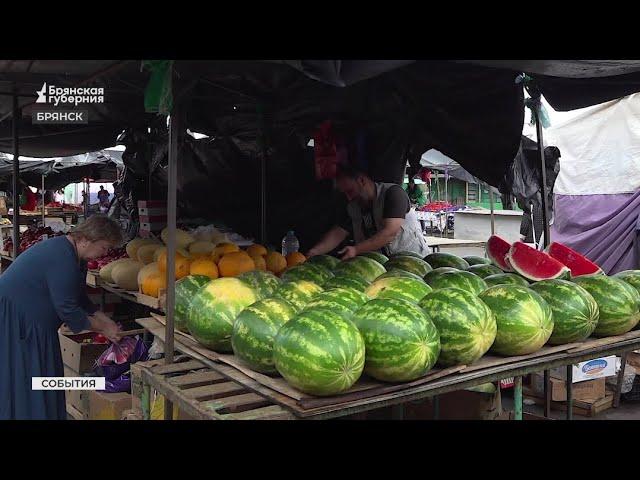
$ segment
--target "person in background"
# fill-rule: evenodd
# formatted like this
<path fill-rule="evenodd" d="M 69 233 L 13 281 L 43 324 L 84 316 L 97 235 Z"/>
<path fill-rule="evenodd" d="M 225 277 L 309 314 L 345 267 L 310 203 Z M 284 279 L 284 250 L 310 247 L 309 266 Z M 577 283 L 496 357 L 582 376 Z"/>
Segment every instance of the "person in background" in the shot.
<path fill-rule="evenodd" d="M 119 224 L 105 216 L 92 216 L 68 234 L 40 242 L 25 251 L 0 275 L 0 419 L 66 419 L 65 394 L 63 390 L 32 390 L 32 377 L 63 377 L 64 373 L 58 330 L 64 322 L 75 334 L 86 329 L 99 332 L 115 343 L 120 339 L 119 328 L 108 316 L 91 303 L 86 292 L 86 261 L 105 255 L 110 248 L 118 246 L 123 240 Z"/>
<path fill-rule="evenodd" d="M 109 197 L 110 195 L 108 191 L 101 185 L 99 191 L 97 195 L 99 200 L 100 205 L 103 207 L 108 206 L 109 202 Z"/>
<path fill-rule="evenodd" d="M 38 195 L 32 191 L 30 187 L 25 183 L 23 183 L 23 188 L 21 198 L 21 203 L 20 208 L 25 211 L 33 211 L 37 208 L 38 202 Z"/>
<path fill-rule="evenodd" d="M 415 180 L 414 177 L 410 177 L 407 186 L 405 189 L 408 195 L 410 201 L 412 205 L 416 205 L 418 207 L 424 206 L 426 203 L 426 199 L 423 190 L 415 184 Z"/>
<path fill-rule="evenodd" d="M 383 183 L 375 182 L 366 174 L 350 166 L 340 166 L 337 172 L 336 181 L 338 189 L 344 194 L 348 203 L 343 210 L 338 224 L 331 228 L 318 243 L 307 252 L 307 258 L 330 252 L 343 242 L 350 233 L 354 237 L 355 245 L 346 247 L 339 252 L 343 260 L 371 251 L 380 251 L 387 255 L 402 251 L 413 251 L 425 257 L 429 252 L 427 244 L 414 211 L 410 207 L 410 203 L 407 194 L 400 185 L 392 183 Z"/>

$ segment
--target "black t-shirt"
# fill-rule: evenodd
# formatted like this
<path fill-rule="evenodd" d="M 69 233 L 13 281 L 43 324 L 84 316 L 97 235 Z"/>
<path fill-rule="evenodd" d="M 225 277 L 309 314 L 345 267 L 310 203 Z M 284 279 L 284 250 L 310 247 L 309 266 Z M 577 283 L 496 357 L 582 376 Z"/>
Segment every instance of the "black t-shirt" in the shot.
<path fill-rule="evenodd" d="M 410 209 L 410 202 L 407 194 L 401 186 L 397 185 L 393 185 L 387 190 L 385 194 L 383 218 L 405 218 L 406 214 Z M 377 231 L 373 218 L 372 209 L 363 210 L 363 230 L 366 238 L 372 237 Z M 353 234 L 353 225 L 352 220 L 348 213 L 345 202 L 340 214 L 338 225 L 342 228 Z"/>

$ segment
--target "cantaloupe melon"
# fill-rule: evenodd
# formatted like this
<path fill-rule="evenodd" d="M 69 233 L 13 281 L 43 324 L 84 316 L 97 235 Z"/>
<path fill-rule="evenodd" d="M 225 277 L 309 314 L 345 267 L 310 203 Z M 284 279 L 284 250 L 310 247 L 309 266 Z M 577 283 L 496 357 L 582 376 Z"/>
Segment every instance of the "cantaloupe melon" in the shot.
<path fill-rule="evenodd" d="M 161 255 L 167 251 L 167 247 L 166 246 L 162 246 L 157 250 L 154 251 L 154 257 L 153 262 L 157 262 Z M 185 249 L 180 248 L 176 250 L 176 251 L 186 258 L 190 258 L 191 256 L 189 252 Z"/>
<path fill-rule="evenodd" d="M 115 266 L 112 271 L 112 277 L 115 284 L 122 289 L 129 291 L 138 291 L 138 283 L 137 278 L 139 271 L 145 266 L 140 262 L 132 261 L 130 262 L 122 263 Z"/>
<path fill-rule="evenodd" d="M 144 266 L 138 273 L 137 282 L 140 287 L 146 277 L 154 273 L 160 273 L 157 262 L 154 262 Z"/>
<path fill-rule="evenodd" d="M 180 229 L 176 229 L 176 248 L 187 248 L 190 244 L 194 242 L 195 240 L 192 235 L 185 231 Z M 168 234 L 169 232 L 168 227 L 162 230 L 161 235 L 162 240 L 165 244 L 168 244 Z"/>
<path fill-rule="evenodd" d="M 127 255 L 132 259 L 138 259 L 137 255 L 138 249 L 145 245 L 157 244 L 161 243 L 155 239 L 145 238 L 135 238 L 126 244 L 126 249 Z"/>
<path fill-rule="evenodd" d="M 102 281 L 109 283 L 114 283 L 114 279 L 112 277 L 112 272 L 114 268 L 118 265 L 123 263 L 132 262 L 137 263 L 136 260 L 129 258 L 123 258 L 114 261 L 108 264 L 101 268 L 99 274 Z"/>
<path fill-rule="evenodd" d="M 153 243 L 155 244 L 144 245 L 138 248 L 137 253 L 137 260 L 146 265 L 152 263 L 154 260 L 154 255 L 156 250 L 163 248 L 161 244 L 157 243 Z"/>
<path fill-rule="evenodd" d="M 189 245 L 188 250 L 192 257 L 197 258 L 204 256 L 210 256 L 213 252 L 216 246 L 212 243 L 207 241 L 195 241 Z"/>

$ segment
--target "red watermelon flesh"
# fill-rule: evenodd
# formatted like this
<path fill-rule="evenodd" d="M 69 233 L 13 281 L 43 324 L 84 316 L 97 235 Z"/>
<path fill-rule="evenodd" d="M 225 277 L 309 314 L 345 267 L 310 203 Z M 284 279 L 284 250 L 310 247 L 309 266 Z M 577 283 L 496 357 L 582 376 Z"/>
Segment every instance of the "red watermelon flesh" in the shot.
<path fill-rule="evenodd" d="M 497 235 L 493 235 L 488 239 L 486 248 L 488 256 L 496 266 L 507 272 L 512 272 L 513 270 L 510 265 L 506 256 L 509 251 L 511 244 Z"/>
<path fill-rule="evenodd" d="M 507 259 L 515 271 L 529 280 L 536 281 L 558 278 L 566 274 L 570 269 L 546 253 L 535 249 L 520 241 L 514 242 L 506 256 Z"/>
<path fill-rule="evenodd" d="M 568 247 L 558 242 L 552 242 L 546 251 L 550 256 L 557 260 L 570 269 L 572 277 L 603 273 L 600 267 L 582 255 Z"/>

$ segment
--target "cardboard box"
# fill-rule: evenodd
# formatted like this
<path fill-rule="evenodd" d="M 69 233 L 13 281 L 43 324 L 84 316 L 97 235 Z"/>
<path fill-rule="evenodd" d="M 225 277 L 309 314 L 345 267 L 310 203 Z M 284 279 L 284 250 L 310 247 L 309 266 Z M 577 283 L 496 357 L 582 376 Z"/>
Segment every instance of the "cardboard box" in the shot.
<path fill-rule="evenodd" d="M 88 419 L 89 413 L 89 395 L 90 391 L 86 390 L 65 390 L 65 396 L 67 407 L 70 406 L 80 415 L 82 419 Z M 77 372 L 72 370 L 65 365 L 64 368 L 64 377 L 80 377 L 81 375 Z"/>
<path fill-rule="evenodd" d="M 486 393 L 463 390 L 446 393 L 439 396 L 439 419 L 444 420 L 492 420 L 502 413 L 501 397 L 498 389 L 493 393 Z M 430 399 L 406 403 L 404 407 L 404 418 L 408 420 L 428 420 L 433 419 L 433 404 Z"/>
<path fill-rule="evenodd" d="M 620 360 L 614 355 L 606 357 L 598 358 L 579 363 L 573 365 L 572 381 L 575 383 L 586 381 L 598 378 L 602 378 L 615 375 L 619 369 Z M 566 367 L 561 367 L 551 370 L 551 377 L 566 380 Z"/>
<path fill-rule="evenodd" d="M 600 378 L 596 379 L 584 381 L 572 384 L 573 400 L 597 400 L 605 397 L 605 378 Z M 566 380 L 550 377 L 551 401 L 567 401 Z M 531 388 L 538 396 L 544 396 L 544 375 L 540 373 L 533 373 L 531 376 Z"/>
<path fill-rule="evenodd" d="M 107 393 L 95 391 L 90 391 L 89 396 L 89 420 L 120 420 L 124 411 L 131 409 L 132 401 L 130 393 Z"/>
<path fill-rule="evenodd" d="M 108 344 L 102 344 L 82 343 L 83 339 L 92 338 L 93 333 L 86 333 L 75 335 L 65 335 L 59 332 L 59 338 L 64 365 L 74 372 L 78 372 L 78 377 L 93 370 L 95 362 L 108 347 Z"/>

